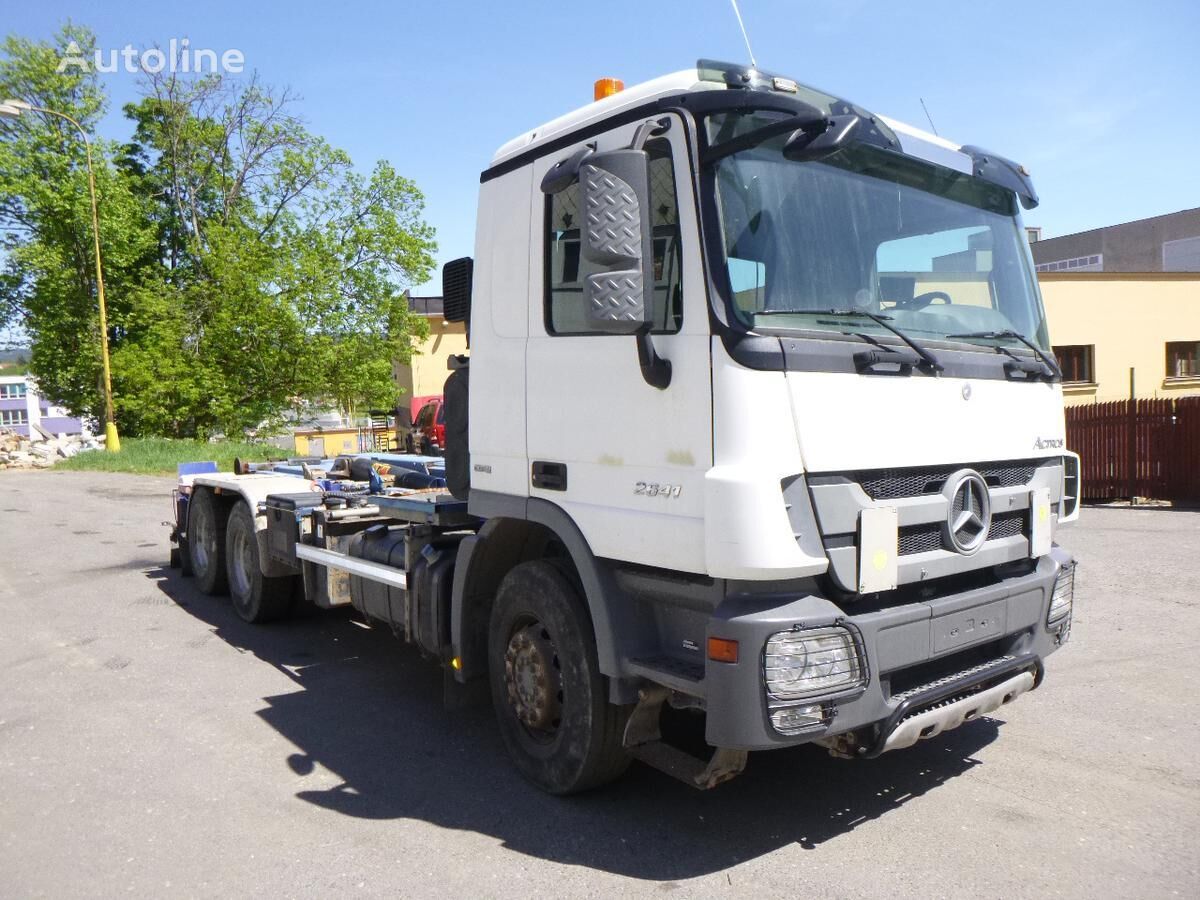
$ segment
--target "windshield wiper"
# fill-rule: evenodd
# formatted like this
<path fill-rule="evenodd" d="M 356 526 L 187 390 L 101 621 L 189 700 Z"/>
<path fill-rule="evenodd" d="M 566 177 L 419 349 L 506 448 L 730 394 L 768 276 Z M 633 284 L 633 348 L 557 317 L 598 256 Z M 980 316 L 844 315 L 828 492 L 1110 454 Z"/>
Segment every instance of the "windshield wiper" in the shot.
<path fill-rule="evenodd" d="M 1039 347 L 1022 334 L 1011 329 L 995 331 L 984 331 L 954 334 L 946 335 L 951 339 L 1009 339 L 1016 340 L 1028 347 L 1041 361 L 1049 371 L 1051 377 L 1062 379 L 1063 373 L 1052 357 L 1047 354 Z"/>
<path fill-rule="evenodd" d="M 814 310 L 803 309 L 799 310 L 775 309 L 756 311 L 754 315 L 812 314 L 844 317 L 867 318 L 897 336 L 920 357 L 924 367 L 934 372 L 944 371 L 944 367 L 932 353 L 899 328 L 889 323 L 893 316 L 877 314 L 858 307 L 846 307 Z"/>

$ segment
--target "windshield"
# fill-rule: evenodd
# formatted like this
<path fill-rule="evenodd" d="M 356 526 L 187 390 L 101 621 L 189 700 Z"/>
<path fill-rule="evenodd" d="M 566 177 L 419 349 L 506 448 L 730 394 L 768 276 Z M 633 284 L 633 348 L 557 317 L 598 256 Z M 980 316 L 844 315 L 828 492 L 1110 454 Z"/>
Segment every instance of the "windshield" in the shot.
<path fill-rule="evenodd" d="M 828 310 L 867 309 L 922 341 L 1004 343 L 994 332 L 1013 331 L 1048 349 L 1045 321 L 1024 233 L 1011 192 L 950 169 L 937 167 L 865 145 L 854 145 L 817 161 L 791 161 L 782 155 L 785 133 L 726 157 L 715 163 L 717 197 L 733 310 L 744 324 L 759 331 L 780 329 L 891 335 L 879 322 L 821 314 Z M 768 124 L 781 113 L 719 113 L 708 118 L 709 141 L 715 145 Z"/>

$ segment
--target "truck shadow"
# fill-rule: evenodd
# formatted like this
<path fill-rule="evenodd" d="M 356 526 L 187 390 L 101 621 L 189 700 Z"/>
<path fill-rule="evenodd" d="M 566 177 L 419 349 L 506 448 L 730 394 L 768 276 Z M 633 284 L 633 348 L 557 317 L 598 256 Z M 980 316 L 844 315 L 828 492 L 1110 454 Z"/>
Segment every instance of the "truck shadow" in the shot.
<path fill-rule="evenodd" d="M 716 872 L 794 843 L 809 850 L 897 809 L 981 763 L 973 755 L 997 737 L 999 721 L 986 717 L 930 742 L 868 762 L 837 761 L 818 748 L 796 748 L 752 755 L 744 776 L 711 792 L 699 792 L 639 764 L 608 789 L 566 799 L 547 796 L 525 783 L 509 765 L 488 705 L 448 713 L 442 706 L 442 672 L 383 628 L 367 628 L 348 614 L 325 613 L 264 627 L 243 624 L 225 599 L 204 596 L 176 571 L 155 567 L 146 573 L 169 598 L 238 650 L 251 653 L 288 675 L 299 690 L 265 698 L 260 718 L 299 748 L 281 763 L 323 785 L 296 793 L 300 800 L 340 814 L 367 819 L 417 818 L 445 828 L 468 830 L 496 837 L 509 849 L 543 859 L 655 881 L 673 881 Z M 340 782 L 330 788 L 328 772 Z"/>

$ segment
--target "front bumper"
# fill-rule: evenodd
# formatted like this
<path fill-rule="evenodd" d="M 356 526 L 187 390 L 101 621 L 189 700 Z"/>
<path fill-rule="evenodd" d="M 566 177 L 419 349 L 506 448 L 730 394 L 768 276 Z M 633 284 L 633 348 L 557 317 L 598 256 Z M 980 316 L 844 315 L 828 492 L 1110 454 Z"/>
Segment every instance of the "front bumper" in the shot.
<path fill-rule="evenodd" d="M 705 670 L 706 738 L 710 745 L 735 749 L 758 750 L 817 741 L 830 746 L 854 746 L 855 755 L 874 755 L 900 746 L 915 731 L 913 741 L 942 732 L 984 712 L 994 698 L 1006 702 L 1041 683 L 1043 660 L 1061 645 L 1070 629 L 1070 616 L 1048 627 L 1047 613 L 1058 572 L 1074 560 L 1057 546 L 1029 573 L 1000 580 L 991 585 L 920 602 L 871 609 L 856 614 L 851 604 L 845 610 L 819 595 L 732 594 L 719 605 L 708 624 L 708 636 L 735 640 L 745 649 L 738 663 L 708 662 Z M 865 684 L 825 697 L 805 699 L 806 704 L 822 703 L 827 714 L 824 726 L 796 734 L 782 734 L 770 724 L 770 704 L 764 688 L 761 653 L 747 651 L 763 647 L 771 634 L 799 627 L 805 629 L 838 624 L 857 634 L 866 667 Z M 994 687 L 1018 679 L 997 693 Z M 853 733 L 853 737 L 840 742 L 836 737 Z"/>
<path fill-rule="evenodd" d="M 1004 659 L 985 675 L 981 673 L 918 692 L 905 699 L 878 731 L 873 742 L 858 749 L 855 755 L 870 758 L 891 750 L 907 748 L 923 739 L 930 738 L 997 709 L 1038 686 L 1044 671 L 1040 660 L 1034 657 Z M 839 746 L 835 739 L 833 747 Z"/>

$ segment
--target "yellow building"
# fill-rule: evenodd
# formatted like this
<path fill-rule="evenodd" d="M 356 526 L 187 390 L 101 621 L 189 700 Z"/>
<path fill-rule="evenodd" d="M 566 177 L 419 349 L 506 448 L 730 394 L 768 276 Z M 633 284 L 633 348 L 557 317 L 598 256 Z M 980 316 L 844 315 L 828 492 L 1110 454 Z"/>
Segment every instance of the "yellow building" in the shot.
<path fill-rule="evenodd" d="M 1054 350 L 1065 373 L 1064 394 L 1068 405 L 1127 399 L 1130 395 L 1130 368 L 1134 372 L 1135 395 L 1140 398 L 1167 398 L 1200 394 L 1200 272 L 1042 272 L 1038 274 Z"/>
<path fill-rule="evenodd" d="M 325 429 L 316 428 L 296 430 L 293 434 L 296 455 L 308 457 L 331 458 L 343 454 L 356 454 L 367 448 L 362 447 L 361 429 L 351 427 Z"/>
<path fill-rule="evenodd" d="M 415 346 L 410 364 L 406 365 L 398 362 L 393 364 L 393 378 L 405 393 L 400 405 L 406 409 L 411 399 L 434 395 L 441 395 L 448 375 L 447 360 L 450 355 L 461 355 L 467 352 L 466 336 L 464 323 L 453 323 L 445 321 L 442 316 L 442 302 L 440 297 L 410 297 L 410 305 L 413 311 L 424 316 L 429 326 L 429 334 L 427 338 Z"/>

